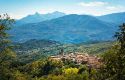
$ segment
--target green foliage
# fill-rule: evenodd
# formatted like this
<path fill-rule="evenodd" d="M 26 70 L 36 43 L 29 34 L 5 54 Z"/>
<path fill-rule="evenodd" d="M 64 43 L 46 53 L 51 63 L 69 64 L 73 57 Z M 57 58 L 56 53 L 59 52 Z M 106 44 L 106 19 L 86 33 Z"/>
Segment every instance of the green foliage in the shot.
<path fill-rule="evenodd" d="M 92 54 L 98 54 L 103 53 L 111 47 L 113 47 L 111 46 L 115 43 L 111 41 L 101 42 L 86 43 L 76 44 L 60 44 L 57 42 L 50 41 L 44 40 L 31 40 L 29 41 L 28 41 L 24 43 L 18 43 L 18 44 L 16 43 L 15 45 L 19 46 L 15 49 L 17 53 L 18 61 L 21 62 L 26 63 L 24 64 L 29 63 L 35 61 L 42 58 L 45 58 L 51 55 L 55 55 L 59 54 L 62 49 L 63 49 L 64 53 L 68 54 L 69 53 L 74 52 L 78 52 Z"/>
<path fill-rule="evenodd" d="M 9 79 L 12 80 L 30 80 L 30 76 L 27 74 L 19 72 L 21 71 L 15 70 L 13 73 L 11 78 Z"/>
<path fill-rule="evenodd" d="M 124 24 L 120 26 L 119 32 L 116 33 L 115 37 L 117 38 L 118 44 L 114 46 L 114 47 L 103 55 L 103 57 L 104 65 L 100 71 L 101 75 L 98 76 L 102 78 L 101 79 L 117 80 L 125 80 L 125 24 Z"/>
<path fill-rule="evenodd" d="M 31 77 L 36 77 L 34 76 L 40 77 L 46 75 L 53 74 L 58 75 L 62 73 L 61 69 L 63 65 L 63 63 L 58 61 L 52 61 L 45 59 L 46 60 L 41 60 L 33 62 L 27 65 L 23 68 L 22 67 L 22 71 L 24 68 L 26 72 L 29 72 L 27 73 L 33 76 Z"/>
<path fill-rule="evenodd" d="M 10 77 L 11 70 L 10 66 L 15 57 L 16 57 L 13 51 L 11 45 L 12 47 L 11 42 L 9 39 L 9 34 L 7 32 L 10 28 L 12 25 L 14 21 L 13 19 L 9 19 L 11 18 L 6 14 L 2 15 L 0 15 L 0 80 L 8 80 Z"/>
<path fill-rule="evenodd" d="M 10 58 L 15 56 L 11 54 L 13 54 L 11 47 L 11 44 L 9 38 L 8 40 L 9 36 L 9 33 L 8 35 L 7 30 L 9 30 L 12 25 L 13 21 L 13 19 L 9 19 L 11 18 L 6 14 L 5 13 L 2 17 L 0 14 L 0 63 L 1 65 L 4 61 L 12 59 Z"/>
<path fill-rule="evenodd" d="M 99 79 L 98 76 L 101 73 L 94 69 L 90 69 L 85 65 L 77 65 L 76 63 L 69 60 L 55 61 L 57 60 L 50 60 L 45 57 L 42 59 L 42 58 L 43 55 L 37 52 L 38 49 L 33 49 L 33 51 L 31 51 L 27 54 L 28 53 L 24 53 L 22 56 L 18 54 L 18 57 L 21 58 L 19 61 L 22 60 L 22 62 L 26 62 L 22 65 L 23 64 L 17 64 L 20 65 L 19 70 L 23 75 L 26 71 L 27 76 L 29 75 L 32 77 L 29 79 L 38 80 L 62 80 L 79 80 L 100 80 L 101 78 Z M 42 49 L 38 52 L 41 52 L 47 55 L 49 54 L 47 53 L 53 54 L 55 51 L 57 55 L 60 51 L 62 48 L 64 51 L 64 53 L 69 53 L 74 51 L 75 52 L 90 52 L 90 54 L 95 54 L 97 51 L 97 54 L 105 51 L 112 46 L 113 43 L 114 45 L 114 42 L 98 42 L 96 43 L 91 43 L 75 45 L 60 45 L 56 46 L 46 47 L 46 49 Z M 36 61 L 29 60 L 31 63 L 28 62 L 28 65 L 26 61 L 27 58 L 28 60 L 30 56 L 31 59 L 36 59 L 36 60 Z M 37 58 L 35 55 L 37 55 L 39 57 L 38 59 Z M 39 59 L 40 57 L 41 59 L 41 60 L 37 60 Z M 26 55 L 25 57 L 23 56 Z M 36 53 L 35 52 L 36 50 Z M 75 71 L 76 70 L 78 71 Z M 68 74 L 65 74 L 66 73 Z"/>
<path fill-rule="evenodd" d="M 63 72 L 65 75 L 74 75 L 78 73 L 78 69 L 76 68 L 67 68 L 69 69 L 64 69 Z"/>

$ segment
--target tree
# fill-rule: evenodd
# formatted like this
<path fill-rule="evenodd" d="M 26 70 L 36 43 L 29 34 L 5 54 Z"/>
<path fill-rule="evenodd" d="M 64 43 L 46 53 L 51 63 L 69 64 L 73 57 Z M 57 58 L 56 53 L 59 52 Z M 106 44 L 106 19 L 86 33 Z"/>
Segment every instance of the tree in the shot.
<path fill-rule="evenodd" d="M 19 72 L 21 71 L 16 70 L 14 71 L 12 77 L 8 80 L 31 80 L 31 77 L 27 74 Z"/>
<path fill-rule="evenodd" d="M 117 79 L 121 80 L 125 80 L 125 23 L 122 23 L 124 24 L 118 27 L 120 28 L 118 33 L 117 31 L 115 36 L 117 40 L 119 43 L 119 47 L 120 47 L 118 52 L 117 55 L 118 56 L 117 61 L 118 65 L 117 66 L 117 71 L 118 75 L 117 73 Z"/>
<path fill-rule="evenodd" d="M 9 30 L 12 25 L 14 21 L 13 19 L 9 19 L 11 18 L 6 14 L 2 14 L 4 15 L 0 15 L 0 80 L 8 80 L 9 76 L 8 77 L 10 69 L 9 68 L 10 64 L 12 61 L 13 57 L 15 57 L 13 50 L 12 52 L 11 41 L 9 39 L 9 34 L 6 32 Z"/>
<path fill-rule="evenodd" d="M 117 40 L 117 44 L 114 46 L 107 52 L 103 55 L 104 66 L 102 68 L 100 73 L 99 73 L 99 77 L 102 77 L 99 79 L 104 80 L 106 79 L 111 80 L 125 80 L 125 24 L 121 25 L 119 28 L 119 30 L 120 31 L 116 32 L 115 36 Z M 101 76 L 100 74 L 101 73 Z"/>
<path fill-rule="evenodd" d="M 78 69 L 76 68 L 67 68 L 69 69 L 65 69 L 63 70 L 64 74 L 69 75 L 73 75 L 78 73 Z"/>

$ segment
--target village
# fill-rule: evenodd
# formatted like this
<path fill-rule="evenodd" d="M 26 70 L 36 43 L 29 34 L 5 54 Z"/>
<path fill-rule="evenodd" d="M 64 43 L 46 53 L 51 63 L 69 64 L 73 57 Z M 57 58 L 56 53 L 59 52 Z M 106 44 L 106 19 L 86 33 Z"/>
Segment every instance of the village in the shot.
<path fill-rule="evenodd" d="M 74 52 L 75 53 L 70 53 L 66 54 L 62 53 L 58 55 L 54 56 L 51 56 L 50 59 L 53 60 L 61 61 L 64 60 L 70 60 L 74 62 L 78 65 L 83 64 L 87 64 L 88 67 L 99 68 L 100 68 L 100 66 L 102 62 L 100 58 L 96 56 L 87 54 L 88 53 L 84 53 Z"/>

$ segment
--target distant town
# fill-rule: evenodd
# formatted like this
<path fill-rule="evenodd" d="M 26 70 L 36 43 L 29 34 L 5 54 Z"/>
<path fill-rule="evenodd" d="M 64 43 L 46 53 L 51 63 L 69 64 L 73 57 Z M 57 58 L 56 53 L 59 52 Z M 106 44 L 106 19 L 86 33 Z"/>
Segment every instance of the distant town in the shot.
<path fill-rule="evenodd" d="M 83 64 L 87 64 L 88 67 L 99 68 L 100 68 L 100 66 L 102 62 L 100 58 L 96 56 L 92 55 L 88 55 L 87 53 L 83 53 L 75 52 L 73 53 L 66 54 L 62 53 L 60 54 L 55 56 L 51 56 L 50 59 L 53 60 L 62 61 L 67 60 L 71 60 L 71 61 L 76 63 L 78 65 Z"/>

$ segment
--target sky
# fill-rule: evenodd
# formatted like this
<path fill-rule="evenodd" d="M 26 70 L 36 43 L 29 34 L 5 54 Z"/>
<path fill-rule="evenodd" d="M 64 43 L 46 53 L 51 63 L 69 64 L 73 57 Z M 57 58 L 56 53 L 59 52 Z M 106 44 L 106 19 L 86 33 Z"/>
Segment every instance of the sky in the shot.
<path fill-rule="evenodd" d="M 52 13 L 50 12 L 58 11 L 63 12 L 67 14 L 80 14 L 97 15 L 103 15 L 113 13 L 121 12 L 125 12 L 125 0 L 0 0 L 0 14 L 7 13 L 13 18 L 18 19 L 19 19 L 27 15 L 36 13 L 37 12 L 41 14 Z"/>

